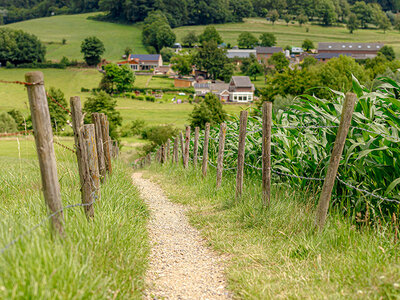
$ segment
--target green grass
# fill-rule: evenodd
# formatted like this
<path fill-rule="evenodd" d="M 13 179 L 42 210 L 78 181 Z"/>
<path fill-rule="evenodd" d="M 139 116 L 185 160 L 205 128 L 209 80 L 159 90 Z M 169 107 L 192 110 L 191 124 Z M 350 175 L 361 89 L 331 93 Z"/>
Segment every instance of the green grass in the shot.
<path fill-rule="evenodd" d="M 137 25 L 126 25 L 88 20 L 87 17 L 97 13 L 90 14 L 68 15 L 57 16 L 42 18 L 6 25 L 8 28 L 20 29 L 38 36 L 46 44 L 47 50 L 46 58 L 52 60 L 59 60 L 64 56 L 73 59 L 83 60 L 83 56 L 80 52 L 80 46 L 82 41 L 89 36 L 96 36 L 102 40 L 105 46 L 106 51 L 103 57 L 108 60 L 114 61 L 121 60 L 121 57 L 124 53 L 124 49 L 128 46 L 136 53 L 147 53 L 141 41 L 141 27 Z M 64 37 L 67 41 L 66 45 L 61 44 Z"/>
<path fill-rule="evenodd" d="M 309 195 L 284 184 L 273 183 L 271 205 L 268 210 L 261 206 L 261 182 L 247 177 L 245 178 L 244 193 L 241 200 L 235 202 L 235 175 L 225 173 L 221 189 L 215 190 L 215 171 L 211 168 L 207 178 L 202 179 L 200 169 L 183 170 L 182 167 L 166 166 L 162 167 L 153 165 L 149 174 L 159 182 L 173 201 L 191 206 L 189 214 L 191 223 L 201 230 L 211 246 L 219 252 L 229 258 L 226 271 L 229 287 L 238 299 L 390 299 L 400 298 L 400 282 L 399 278 L 400 266 L 399 244 L 394 241 L 394 230 L 388 225 L 383 224 L 377 228 L 353 225 L 336 213 L 331 211 L 325 230 L 319 234 L 314 232 L 315 199 L 318 195 Z"/>
<path fill-rule="evenodd" d="M 81 208 L 72 209 L 65 211 L 65 224 L 66 236 L 63 240 L 52 238 L 47 221 L 35 231 L 27 235 L 0 256 L 0 299 L 140 299 L 144 285 L 144 274 L 147 264 L 147 258 L 149 247 L 146 229 L 147 209 L 139 198 L 136 189 L 132 187 L 129 168 L 119 162 L 114 162 L 113 176 L 101 187 L 101 200 L 95 204 L 95 219 L 88 223 Z M 0 208 L 0 248 L 42 220 L 47 215 L 41 190 L 41 182 L 38 162 L 35 156 L 33 139 L 20 138 L 20 152 L 16 139 L 0 139 L 0 180 L 1 184 L 0 195 L 2 202 Z M 76 159 L 73 154 L 61 148 L 56 148 L 57 165 L 64 206 L 81 202 L 80 197 L 78 173 Z M 73 143 L 67 139 L 63 143 Z"/>
<path fill-rule="evenodd" d="M 275 34 L 277 38 L 277 45 L 283 47 L 287 45 L 296 46 L 301 46 L 304 39 L 311 39 L 316 47 L 319 42 L 383 42 L 393 47 L 397 55 L 400 56 L 400 34 L 398 31 L 390 30 L 385 33 L 381 30 L 372 29 L 364 30 L 357 30 L 351 35 L 345 27 L 327 27 L 315 25 L 300 26 L 291 24 L 287 27 L 286 23 L 280 22 L 273 25 L 267 20 L 259 18 L 245 19 L 244 23 L 220 24 L 214 25 L 221 35 L 224 41 L 232 45 L 237 45 L 237 39 L 241 32 L 249 31 L 258 36 L 265 32 L 270 32 Z M 198 35 L 204 30 L 204 26 L 187 26 L 173 29 L 177 36 L 177 40 L 181 42 L 183 37 L 190 31 L 195 31 Z M 309 32 L 306 32 L 306 28 L 309 28 Z"/>

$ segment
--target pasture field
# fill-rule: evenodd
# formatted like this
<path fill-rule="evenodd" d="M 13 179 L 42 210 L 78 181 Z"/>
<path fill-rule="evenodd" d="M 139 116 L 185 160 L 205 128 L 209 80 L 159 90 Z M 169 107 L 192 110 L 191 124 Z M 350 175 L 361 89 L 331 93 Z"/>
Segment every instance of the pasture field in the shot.
<path fill-rule="evenodd" d="M 285 47 L 287 45 L 300 47 L 305 39 L 311 39 L 317 48 L 319 42 L 382 42 L 393 47 L 397 55 L 400 56 L 400 32 L 392 30 L 388 30 L 385 34 L 382 30 L 373 29 L 361 30 L 357 30 L 351 35 L 345 27 L 327 27 L 316 25 L 304 25 L 301 27 L 297 24 L 289 24 L 289 27 L 282 21 L 278 22 L 273 25 L 267 20 L 260 18 L 250 18 L 241 23 L 220 24 L 214 25 L 222 37 L 225 43 L 230 43 L 232 46 L 237 45 L 237 39 L 241 32 L 251 32 L 257 37 L 265 32 L 275 33 L 277 40 L 277 46 Z M 189 31 L 195 31 L 198 35 L 204 30 L 205 26 L 185 26 L 173 29 L 179 42 Z M 309 32 L 305 31 L 307 27 Z"/>
<path fill-rule="evenodd" d="M 141 41 L 141 27 L 138 25 L 127 25 L 96 21 L 87 19 L 88 16 L 96 15 L 96 13 L 87 13 L 89 14 L 65 15 L 42 18 L 25 21 L 7 25 L 6 27 L 23 30 L 36 35 L 46 44 L 47 50 L 46 58 L 50 60 L 59 60 L 64 56 L 73 59 L 83 60 L 82 52 L 80 54 L 80 46 L 82 41 L 87 37 L 92 36 L 96 36 L 103 41 L 106 51 L 103 57 L 108 60 L 115 61 L 120 60 L 127 45 L 136 53 L 147 53 Z M 67 41 L 65 45 L 61 44 L 64 37 Z"/>
<path fill-rule="evenodd" d="M 48 221 L 44 221 L 42 225 L 19 240 L 0 255 L 0 299 L 70 299 L 74 298 L 85 299 L 118 299 L 141 299 L 149 247 L 146 228 L 148 211 L 131 183 L 129 167 L 119 161 L 114 161 L 113 174 L 101 188 L 101 199 L 94 204 L 95 216 L 93 221 L 88 222 L 82 208 L 68 209 L 64 211 L 66 237 L 62 240 L 51 236 Z M 41 189 L 41 178 L 33 137 L 0 138 L 0 181 L 2 185 L 0 192 L 0 249 L 4 248 L 11 241 L 42 221 L 47 214 Z M 55 145 L 58 173 L 63 205 L 76 204 L 81 202 L 79 178 L 75 154 Z M 72 146 L 73 138 L 54 138 L 66 145 Z"/>

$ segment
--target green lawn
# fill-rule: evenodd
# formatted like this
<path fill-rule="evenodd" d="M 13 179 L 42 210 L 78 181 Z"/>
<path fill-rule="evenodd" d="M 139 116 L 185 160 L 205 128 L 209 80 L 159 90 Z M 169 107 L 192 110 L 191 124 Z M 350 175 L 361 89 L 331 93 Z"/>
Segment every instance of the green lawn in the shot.
<path fill-rule="evenodd" d="M 46 59 L 59 60 L 64 56 L 73 59 L 84 60 L 80 51 L 80 47 L 82 40 L 89 36 L 96 36 L 100 38 L 105 45 L 106 51 L 103 58 L 113 61 L 120 60 L 125 48 L 128 46 L 136 53 L 147 53 L 141 42 L 141 30 L 140 26 L 134 25 L 126 25 L 88 20 L 87 17 L 96 14 L 65 15 L 36 19 L 7 25 L 5 26 L 16 29 L 20 29 L 36 35 L 47 45 L 47 52 Z M 66 45 L 61 45 L 64 37 L 67 41 Z"/>
<path fill-rule="evenodd" d="M 317 48 L 317 42 L 383 42 L 392 45 L 397 55 L 400 55 L 400 33 L 397 31 L 390 30 L 385 33 L 381 30 L 372 29 L 364 30 L 357 30 L 351 35 L 345 27 L 326 27 L 315 25 L 310 25 L 302 26 L 291 24 L 288 26 L 284 22 L 279 22 L 274 25 L 264 19 L 258 18 L 245 19 L 244 23 L 221 24 L 215 25 L 225 42 L 232 45 L 237 45 L 237 39 L 241 32 L 249 31 L 258 36 L 265 32 L 270 32 L 275 34 L 277 38 L 277 45 L 283 47 L 287 45 L 296 46 L 301 46 L 304 39 L 311 39 Z M 186 26 L 173 29 L 177 36 L 178 41 L 182 42 L 182 37 L 190 31 L 194 31 L 198 34 L 204 30 L 204 26 Z M 306 32 L 306 28 L 309 28 L 309 32 Z"/>

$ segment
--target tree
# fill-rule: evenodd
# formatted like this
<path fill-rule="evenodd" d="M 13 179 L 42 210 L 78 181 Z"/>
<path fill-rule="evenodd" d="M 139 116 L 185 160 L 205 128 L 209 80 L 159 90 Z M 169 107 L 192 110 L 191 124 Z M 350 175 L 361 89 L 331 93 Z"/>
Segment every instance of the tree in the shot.
<path fill-rule="evenodd" d="M 200 40 L 199 39 L 195 33 L 194 31 L 190 31 L 183 37 L 182 42 L 185 45 L 189 46 L 190 48 L 196 43 Z"/>
<path fill-rule="evenodd" d="M 386 58 L 389 61 L 393 61 L 396 57 L 395 58 L 395 53 L 393 47 L 386 45 L 379 50 L 379 53 L 383 54 Z"/>
<path fill-rule="evenodd" d="M 27 33 L 21 30 L 14 30 L 7 28 L 0 28 L 0 61 L 3 66 L 8 62 L 16 65 L 24 63 L 43 62 L 45 59 L 46 48 L 45 47 L 36 36 Z"/>
<path fill-rule="evenodd" d="M 357 17 L 356 14 L 352 13 L 349 16 L 347 23 L 347 28 L 351 34 L 355 31 L 354 30 L 358 29 L 360 25 L 360 22 Z"/>
<path fill-rule="evenodd" d="M 229 2 L 229 6 L 230 10 L 232 13 L 232 21 L 237 22 L 242 22 L 244 17 L 245 18 L 249 17 L 252 15 L 253 11 L 253 6 L 251 1 L 249 0 L 230 0 Z"/>
<path fill-rule="evenodd" d="M 391 25 L 391 23 L 387 16 L 383 13 L 380 19 L 379 20 L 378 27 L 384 31 L 385 34 L 386 32 L 386 30 L 390 29 Z"/>
<path fill-rule="evenodd" d="M 82 43 L 81 46 L 81 53 L 83 53 L 84 57 L 84 59 L 89 66 L 94 66 L 100 63 L 101 59 L 101 57 L 104 53 L 105 52 L 105 48 L 103 43 L 101 40 L 94 36 L 86 38 Z"/>
<path fill-rule="evenodd" d="M 223 68 L 221 72 L 219 77 L 226 83 L 229 83 L 233 75 L 235 70 L 235 66 L 231 63 L 226 63 Z"/>
<path fill-rule="evenodd" d="M 169 25 L 165 25 L 157 29 L 156 39 L 157 39 L 156 45 L 151 45 L 156 48 L 157 52 L 159 53 L 162 48 L 165 47 L 172 47 L 176 40 L 176 36 Z"/>
<path fill-rule="evenodd" d="M 130 57 L 128 56 L 132 53 L 132 49 L 128 46 L 127 46 L 124 51 L 124 54 L 126 57 Z"/>
<path fill-rule="evenodd" d="M 113 98 L 103 91 L 93 94 L 93 96 L 89 97 L 84 104 L 83 112 L 85 113 L 85 123 L 90 124 L 91 120 L 92 113 L 103 113 L 106 115 L 109 122 L 110 133 L 110 137 L 114 140 L 118 140 L 118 134 L 117 130 L 119 126 L 121 126 L 122 122 L 122 118 L 119 113 L 116 109 L 117 104 L 117 100 Z"/>
<path fill-rule="evenodd" d="M 363 1 L 356 1 L 350 10 L 356 15 L 358 20 L 360 21 L 362 28 L 366 28 L 368 27 L 368 23 L 372 22 L 372 14 L 373 12 L 370 6 L 368 5 Z"/>
<path fill-rule="evenodd" d="M 307 15 L 306 17 L 304 14 L 300 14 L 296 19 L 300 26 L 302 26 L 302 25 L 307 23 L 308 21 Z"/>
<path fill-rule="evenodd" d="M 250 56 L 243 59 L 242 58 L 242 62 L 240 66 L 240 69 L 242 73 L 247 74 L 248 72 L 248 70 L 253 63 L 257 63 L 257 58 L 254 54 L 250 54 Z"/>
<path fill-rule="evenodd" d="M 222 43 L 223 41 L 220 35 L 214 26 L 207 26 L 199 37 L 200 44 L 201 43 L 207 42 L 209 43 L 213 41 L 218 45 Z"/>
<path fill-rule="evenodd" d="M 170 48 L 164 48 L 160 51 L 161 57 L 162 55 L 163 62 L 170 62 L 172 57 L 174 56 L 174 51 Z"/>
<path fill-rule="evenodd" d="M 307 52 L 311 50 L 309 49 L 314 49 L 315 47 L 313 43 L 310 39 L 305 39 L 302 44 L 302 48 L 306 50 Z"/>
<path fill-rule="evenodd" d="M 206 71 L 214 79 L 220 78 L 221 74 L 225 64 L 229 62 L 228 58 L 226 56 L 226 50 L 220 49 L 215 41 L 209 42 L 203 42 L 203 47 L 198 50 L 193 56 L 193 62 L 196 67 L 201 70 Z"/>
<path fill-rule="evenodd" d="M 400 15 L 396 15 L 394 25 L 394 29 L 398 30 L 399 32 L 400 30 Z"/>
<path fill-rule="evenodd" d="M 274 34 L 272 33 L 262 33 L 260 37 L 260 45 L 266 47 L 271 47 L 276 45 L 276 38 Z"/>
<path fill-rule="evenodd" d="M 258 43 L 258 39 L 252 34 L 248 32 L 242 32 L 239 36 L 238 40 L 238 44 L 239 48 L 254 48 Z"/>
<path fill-rule="evenodd" d="M 256 81 L 257 79 L 257 75 L 259 75 L 263 73 L 263 68 L 261 64 L 260 65 L 257 61 L 255 62 L 254 62 L 249 66 L 247 70 L 246 75 L 250 77 L 253 77 L 253 80 Z"/>
<path fill-rule="evenodd" d="M 301 62 L 301 67 L 304 69 L 310 68 L 309 67 L 317 64 L 317 59 L 312 56 L 306 56 L 303 60 L 302 64 Z"/>
<path fill-rule="evenodd" d="M 268 60 L 268 64 L 274 66 L 275 68 L 278 72 L 282 72 L 283 70 L 289 66 L 289 61 L 285 56 L 285 54 L 281 52 L 276 52 L 278 53 L 274 53 Z"/>
<path fill-rule="evenodd" d="M 14 119 L 7 113 L 6 112 L 2 112 L 1 114 L 0 112 L 0 132 L 3 133 L 12 133 L 17 131 L 17 125 Z"/>
<path fill-rule="evenodd" d="M 115 64 L 109 64 L 105 66 L 102 80 L 100 84 L 100 89 L 110 94 L 128 92 L 132 91 L 135 78 L 133 71 L 126 65 L 119 66 Z"/>
<path fill-rule="evenodd" d="M 291 16 L 287 14 L 286 13 L 283 17 L 283 18 L 287 25 L 288 26 L 291 20 Z"/>
<path fill-rule="evenodd" d="M 14 120 L 17 125 L 17 127 L 18 131 L 22 131 L 26 129 L 26 121 L 24 117 L 20 111 L 15 109 L 13 109 L 7 112 Z"/>
<path fill-rule="evenodd" d="M 57 104 L 52 99 L 56 100 L 59 104 L 66 108 L 68 105 L 63 92 L 59 89 L 53 88 L 55 87 L 51 87 L 48 91 L 49 97 L 47 97 L 50 116 L 52 128 L 57 131 L 60 131 L 67 123 L 68 116 L 68 112 L 66 111 Z"/>
<path fill-rule="evenodd" d="M 277 10 L 275 9 L 271 10 L 268 14 L 268 17 L 269 19 L 272 23 L 273 25 L 279 18 L 279 14 Z"/>
<path fill-rule="evenodd" d="M 325 26 L 331 26 L 337 19 L 337 15 L 335 11 L 335 7 L 333 4 L 332 0 L 320 0 L 316 8 L 317 14 L 321 21 Z"/>
<path fill-rule="evenodd" d="M 173 70 L 178 72 L 181 76 L 184 75 L 189 75 L 192 71 L 191 57 L 188 55 L 180 55 L 172 58 L 171 62 L 172 64 L 172 68 Z"/>
<path fill-rule="evenodd" d="M 151 12 L 144 22 L 145 26 L 143 27 L 142 36 L 142 41 L 145 46 L 154 48 L 156 53 L 160 53 L 161 49 L 164 47 L 170 47 L 174 44 L 176 40 L 176 36 L 172 30 L 165 15 L 160 11 Z"/>
<path fill-rule="evenodd" d="M 220 101 L 217 96 L 211 93 L 208 93 L 203 101 L 199 104 L 195 106 L 190 116 L 190 121 L 193 128 L 198 126 L 202 129 L 204 129 L 207 122 L 214 126 L 226 121 L 227 116 L 224 110 Z"/>

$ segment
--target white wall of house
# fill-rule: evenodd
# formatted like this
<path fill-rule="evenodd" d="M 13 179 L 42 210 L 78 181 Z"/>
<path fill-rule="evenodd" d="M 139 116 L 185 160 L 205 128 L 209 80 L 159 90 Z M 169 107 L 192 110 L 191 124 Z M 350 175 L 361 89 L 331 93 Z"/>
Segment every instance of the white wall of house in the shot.
<path fill-rule="evenodd" d="M 233 102 L 246 102 L 253 101 L 253 93 L 247 92 L 231 92 L 230 95 L 229 100 Z"/>

